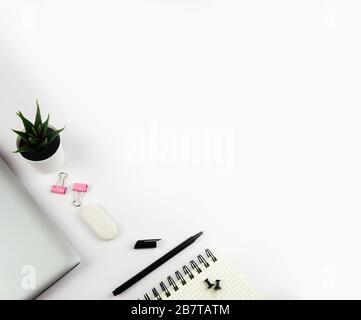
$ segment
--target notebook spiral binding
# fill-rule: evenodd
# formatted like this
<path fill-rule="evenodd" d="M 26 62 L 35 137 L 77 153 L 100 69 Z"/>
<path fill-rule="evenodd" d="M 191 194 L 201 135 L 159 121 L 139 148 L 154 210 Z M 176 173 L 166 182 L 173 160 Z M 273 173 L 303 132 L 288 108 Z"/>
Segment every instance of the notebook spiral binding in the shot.
<path fill-rule="evenodd" d="M 186 286 L 187 282 L 193 280 L 195 277 L 195 273 L 199 274 L 203 272 L 202 267 L 208 268 L 210 265 L 204 257 L 200 254 L 197 258 L 198 258 L 198 263 L 192 259 L 190 262 L 190 269 L 186 264 L 182 268 L 183 273 L 177 270 L 175 273 L 175 276 L 181 286 Z M 154 297 L 158 300 L 162 300 L 161 295 L 163 292 L 167 298 L 171 296 L 173 291 L 174 293 L 180 289 L 179 286 L 172 276 L 167 277 L 168 286 L 162 280 L 159 284 L 161 291 L 158 291 L 156 287 L 152 288 L 152 293 Z M 213 263 L 217 261 L 216 256 L 208 248 L 205 251 L 206 256 L 211 259 Z M 145 292 L 144 297 L 145 300 L 151 300 L 150 296 Z"/>

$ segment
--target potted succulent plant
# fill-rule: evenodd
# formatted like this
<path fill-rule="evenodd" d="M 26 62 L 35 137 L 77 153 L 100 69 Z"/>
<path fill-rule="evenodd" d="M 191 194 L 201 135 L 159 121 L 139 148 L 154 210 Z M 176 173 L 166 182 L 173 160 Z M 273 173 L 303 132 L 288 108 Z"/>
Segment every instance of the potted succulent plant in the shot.
<path fill-rule="evenodd" d="M 49 124 L 49 114 L 47 118 L 43 123 L 38 102 L 36 100 L 37 108 L 36 115 L 34 123 L 25 118 L 20 111 L 16 113 L 20 118 L 24 126 L 24 131 L 12 130 L 18 135 L 16 143 L 17 147 L 16 153 L 20 153 L 34 168 L 43 173 L 51 173 L 57 170 L 64 163 L 64 156 L 60 136 L 59 134 L 65 129 L 63 128 L 58 130 Z"/>

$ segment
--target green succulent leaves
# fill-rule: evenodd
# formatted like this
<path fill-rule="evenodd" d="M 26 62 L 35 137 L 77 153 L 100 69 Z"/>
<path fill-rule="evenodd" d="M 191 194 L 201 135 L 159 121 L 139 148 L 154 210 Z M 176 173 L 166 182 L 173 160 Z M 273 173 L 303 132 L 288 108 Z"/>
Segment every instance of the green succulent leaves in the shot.
<path fill-rule="evenodd" d="M 16 113 L 22 121 L 24 127 L 24 131 L 15 130 L 11 130 L 18 135 L 21 140 L 23 140 L 22 147 L 20 147 L 14 152 L 19 153 L 35 152 L 44 148 L 52 142 L 65 128 L 57 130 L 49 130 L 49 120 L 50 116 L 48 115 L 47 119 L 43 123 L 42 120 L 41 113 L 38 101 L 36 100 L 37 109 L 34 123 L 25 118 L 20 111 Z"/>

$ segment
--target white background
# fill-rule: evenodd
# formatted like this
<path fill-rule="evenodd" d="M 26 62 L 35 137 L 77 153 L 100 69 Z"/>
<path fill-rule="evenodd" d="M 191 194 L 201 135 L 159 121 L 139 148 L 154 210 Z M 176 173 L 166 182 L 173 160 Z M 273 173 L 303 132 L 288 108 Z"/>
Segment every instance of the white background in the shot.
<path fill-rule="evenodd" d="M 0 8 L 0 152 L 27 188 L 81 255 L 83 260 L 79 267 L 41 296 L 42 299 L 113 299 L 136 298 L 204 248 L 209 247 L 230 257 L 262 297 L 270 299 L 361 298 L 361 260 L 360 253 L 361 229 L 360 72 L 361 62 L 360 29 L 360 1 L 313 0 L 299 1 L 159 0 L 105 1 L 37 1 L 1 0 Z M 39 175 L 17 155 L 11 153 L 15 146 L 15 136 L 9 129 L 22 127 L 14 112 L 21 110 L 27 116 L 34 117 L 36 97 L 45 114 L 50 112 L 53 126 L 67 126 L 62 136 L 67 161 L 64 168 L 70 175 L 68 182 L 86 182 L 91 185 L 84 202 L 98 202 L 116 222 L 120 230 L 118 238 L 110 242 L 99 242 L 79 220 L 79 211 L 71 206 L 71 197 L 51 194 L 48 187 L 56 181 L 56 175 Z M 115 287 L 187 237 L 203 229 L 207 234 L 194 246 L 117 298 L 112 297 L 111 292 Z M 183 158 L 186 151 L 177 143 L 186 132 L 191 132 L 191 141 L 197 141 L 199 132 L 206 137 L 198 149 L 191 150 L 188 160 Z M 132 249 L 135 240 L 152 237 L 164 238 L 157 250 L 137 251 Z M 215 153 L 205 146 L 217 146 L 219 134 L 223 142 Z M 133 158 L 135 150 L 142 156 Z"/>

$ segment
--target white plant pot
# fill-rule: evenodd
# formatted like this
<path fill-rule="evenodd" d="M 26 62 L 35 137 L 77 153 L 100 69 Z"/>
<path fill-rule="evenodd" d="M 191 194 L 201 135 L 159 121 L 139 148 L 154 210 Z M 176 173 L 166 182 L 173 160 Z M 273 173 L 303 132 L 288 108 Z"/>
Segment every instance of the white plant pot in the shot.
<path fill-rule="evenodd" d="M 23 159 L 38 171 L 44 174 L 50 174 L 56 172 L 64 163 L 64 155 L 63 148 L 61 140 L 58 148 L 56 152 L 50 157 L 44 160 L 38 161 L 34 161 L 27 159 L 23 156 L 21 155 Z M 18 136 L 16 143 L 17 147 L 19 147 L 20 139 Z"/>

